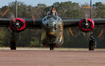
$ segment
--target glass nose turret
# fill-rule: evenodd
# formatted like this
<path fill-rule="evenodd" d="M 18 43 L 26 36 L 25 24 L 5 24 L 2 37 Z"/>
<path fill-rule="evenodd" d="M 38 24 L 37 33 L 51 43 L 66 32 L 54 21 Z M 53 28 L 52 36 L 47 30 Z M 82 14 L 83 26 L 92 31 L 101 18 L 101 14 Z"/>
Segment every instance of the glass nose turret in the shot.
<path fill-rule="evenodd" d="M 56 25 L 55 21 L 49 21 L 47 25 L 47 31 L 46 29 L 47 33 L 46 31 L 47 35 L 47 38 L 49 42 L 54 42 L 56 39 Z"/>

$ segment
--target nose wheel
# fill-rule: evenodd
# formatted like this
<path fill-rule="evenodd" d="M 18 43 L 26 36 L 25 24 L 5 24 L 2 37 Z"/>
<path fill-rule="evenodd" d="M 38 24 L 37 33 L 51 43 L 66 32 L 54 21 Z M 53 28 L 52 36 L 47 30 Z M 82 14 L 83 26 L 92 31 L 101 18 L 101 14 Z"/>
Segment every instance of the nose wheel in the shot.
<path fill-rule="evenodd" d="M 50 44 L 50 50 L 54 50 L 55 45 L 54 44 Z"/>

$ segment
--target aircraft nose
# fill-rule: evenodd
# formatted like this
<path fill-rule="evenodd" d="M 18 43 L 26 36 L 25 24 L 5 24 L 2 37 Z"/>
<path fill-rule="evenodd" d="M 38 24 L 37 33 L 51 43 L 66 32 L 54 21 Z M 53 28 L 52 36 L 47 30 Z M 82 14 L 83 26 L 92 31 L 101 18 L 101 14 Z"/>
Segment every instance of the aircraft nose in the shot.
<path fill-rule="evenodd" d="M 49 23 L 48 21 L 47 27 L 50 28 L 56 28 L 56 22 L 54 21 L 50 21 Z"/>
<path fill-rule="evenodd" d="M 47 27 L 46 34 L 47 32 L 47 37 L 48 41 L 52 43 L 52 42 L 56 41 L 56 32 L 57 34 L 56 30 L 57 32 L 56 27 L 56 22 L 54 21 L 50 21 L 49 23 L 48 21 Z"/>
<path fill-rule="evenodd" d="M 52 35 L 48 35 L 47 39 L 48 39 L 49 42 L 54 42 L 56 40 L 56 36 Z"/>

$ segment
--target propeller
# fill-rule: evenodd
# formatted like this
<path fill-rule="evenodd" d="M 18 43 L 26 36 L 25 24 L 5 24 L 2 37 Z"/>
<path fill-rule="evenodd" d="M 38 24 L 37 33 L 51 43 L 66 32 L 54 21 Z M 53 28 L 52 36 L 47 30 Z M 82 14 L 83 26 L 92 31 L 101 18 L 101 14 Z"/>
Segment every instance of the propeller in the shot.
<path fill-rule="evenodd" d="M 2 18 L 9 18 L 10 21 L 14 19 L 15 19 L 15 17 L 13 13 L 9 11 L 11 10 L 10 9 L 6 9 L 8 10 L 4 11 L 3 15 L 2 13 Z M 8 38 L 10 41 L 15 42 L 17 42 L 12 39 Z M 15 37 L 15 39 L 16 39 L 16 38 Z"/>
<path fill-rule="evenodd" d="M 2 18 L 5 18 L 3 17 L 11 19 L 10 20 L 10 21 L 14 19 L 15 19 L 15 17 L 13 13 L 8 11 L 10 11 L 10 9 L 8 9 L 2 14 Z"/>
<path fill-rule="evenodd" d="M 88 16 L 89 16 L 87 12 L 85 10 L 85 17 L 86 23 L 85 24 L 86 28 L 90 27 L 88 21 Z M 92 18 L 92 5 L 90 3 L 90 7 L 84 7 L 82 8 L 89 9 L 90 9 L 90 18 Z M 103 28 L 100 33 L 97 38 L 100 38 L 103 33 Z"/>
<path fill-rule="evenodd" d="M 84 8 L 85 18 L 85 22 L 82 24 L 86 27 L 84 28 L 87 29 L 91 26 L 89 24 L 91 23 L 88 22 L 89 14 L 89 9 L 91 9 L 91 7 L 82 7 Z"/>
<path fill-rule="evenodd" d="M 8 9 L 2 14 L 2 18 L 5 17 L 5 18 L 9 18 L 10 22 L 10 27 L 12 30 L 16 30 L 16 28 L 19 32 L 20 31 L 24 29 L 26 25 L 25 26 L 25 21 L 23 19 L 19 18 L 17 18 L 17 0 L 15 0 L 15 15 L 12 13 L 10 9 Z M 33 20 L 33 24 L 35 25 L 35 19 L 33 15 L 31 15 Z M 13 42 L 14 42 L 14 40 L 10 39 L 9 40 Z M 12 25 L 12 29 L 11 27 Z"/>
<path fill-rule="evenodd" d="M 92 24 L 88 22 L 89 14 L 88 16 L 89 12 L 88 14 L 88 9 L 92 8 L 90 7 L 83 7 L 84 9 L 85 16 L 85 20 L 86 21 L 82 22 L 82 26 L 86 29 L 90 28 L 91 27 L 90 24 Z M 74 36 L 73 32 L 72 31 L 70 27 L 69 30 L 72 36 Z"/>

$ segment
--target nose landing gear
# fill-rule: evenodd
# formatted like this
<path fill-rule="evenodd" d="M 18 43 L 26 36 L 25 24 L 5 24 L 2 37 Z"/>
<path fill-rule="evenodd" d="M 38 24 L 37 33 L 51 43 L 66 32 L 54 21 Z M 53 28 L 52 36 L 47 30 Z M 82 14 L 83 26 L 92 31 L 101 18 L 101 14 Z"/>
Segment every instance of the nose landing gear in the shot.
<path fill-rule="evenodd" d="M 55 44 L 50 44 L 50 50 L 54 50 Z"/>

